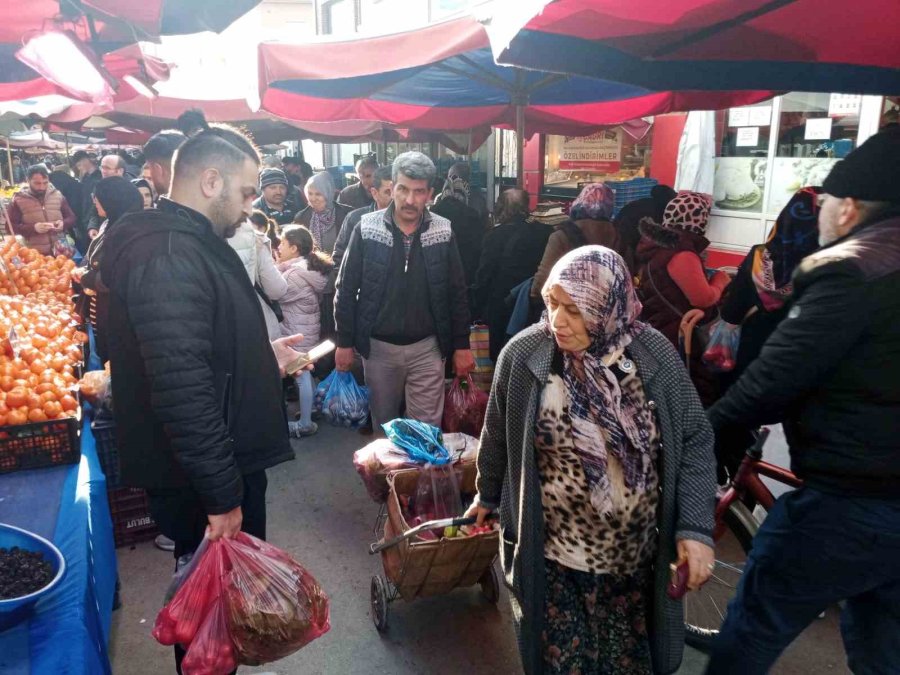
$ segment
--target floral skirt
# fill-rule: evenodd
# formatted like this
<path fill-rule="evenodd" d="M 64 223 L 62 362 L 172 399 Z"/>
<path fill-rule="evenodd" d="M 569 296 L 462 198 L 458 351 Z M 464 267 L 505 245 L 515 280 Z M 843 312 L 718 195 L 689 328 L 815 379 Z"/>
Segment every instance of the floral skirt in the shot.
<path fill-rule="evenodd" d="M 651 675 L 652 669 L 646 617 L 648 605 L 646 595 L 649 585 L 649 572 L 624 577 L 590 574 L 565 567 L 546 558 L 546 592 L 544 625 L 542 635 L 545 673 L 572 675 Z"/>

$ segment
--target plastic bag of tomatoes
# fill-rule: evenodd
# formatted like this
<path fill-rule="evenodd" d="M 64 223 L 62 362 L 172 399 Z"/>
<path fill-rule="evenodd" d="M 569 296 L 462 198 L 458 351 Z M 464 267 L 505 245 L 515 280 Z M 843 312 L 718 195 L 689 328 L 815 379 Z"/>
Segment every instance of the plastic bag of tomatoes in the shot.
<path fill-rule="evenodd" d="M 285 552 L 245 533 L 240 533 L 233 539 L 205 540 L 189 564 L 175 578 L 176 591 L 157 617 L 153 633 L 158 642 L 167 645 L 181 644 L 187 651 L 182 667 L 184 675 L 223 675 L 235 669 L 238 664 L 258 665 L 280 659 L 298 650 L 330 629 L 328 598 L 314 578 L 298 563 Z"/>

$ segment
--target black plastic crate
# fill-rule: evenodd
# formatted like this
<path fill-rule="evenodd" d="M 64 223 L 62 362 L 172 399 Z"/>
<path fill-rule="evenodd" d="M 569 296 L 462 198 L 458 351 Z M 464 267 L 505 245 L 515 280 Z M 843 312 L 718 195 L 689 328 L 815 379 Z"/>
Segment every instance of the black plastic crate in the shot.
<path fill-rule="evenodd" d="M 52 466 L 79 463 L 81 455 L 80 438 L 81 417 L 80 408 L 77 416 L 43 422 L 28 423 L 20 425 L 0 427 L 0 473 L 34 469 Z"/>
<path fill-rule="evenodd" d="M 157 526 L 150 513 L 149 502 L 146 492 L 142 489 L 136 488 L 116 488 L 108 490 L 108 496 L 113 525 L 115 546 L 120 547 L 154 539 L 159 532 Z"/>
<path fill-rule="evenodd" d="M 113 419 L 97 417 L 91 424 L 91 429 L 95 440 L 98 457 L 106 479 L 108 489 L 118 488 L 120 484 L 120 467 L 116 436 L 116 427 Z"/>

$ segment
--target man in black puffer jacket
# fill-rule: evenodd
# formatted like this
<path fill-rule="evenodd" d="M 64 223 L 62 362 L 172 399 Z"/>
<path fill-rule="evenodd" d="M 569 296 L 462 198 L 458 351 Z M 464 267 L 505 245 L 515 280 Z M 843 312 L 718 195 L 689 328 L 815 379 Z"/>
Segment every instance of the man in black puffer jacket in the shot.
<path fill-rule="evenodd" d="M 258 298 L 236 253 L 225 242 L 249 213 L 256 191 L 259 156 L 250 141 L 236 130 L 214 126 L 187 140 L 175 154 L 171 197 L 160 200 L 157 210 L 144 211 L 122 218 L 111 232 L 100 273 L 110 290 L 109 347 L 122 483 L 147 489 L 153 515 L 164 534 L 175 541 L 175 558 L 196 550 L 206 531 L 210 539 L 233 537 L 240 530 L 265 538 L 265 469 L 293 458 L 283 406 L 279 364 L 291 359 L 286 343 L 299 342 L 297 335 L 270 344 Z M 177 665 L 184 652 L 175 647 Z"/>
<path fill-rule="evenodd" d="M 784 421 L 794 470 L 806 485 L 779 498 L 757 533 L 743 576 L 710 660 L 709 673 L 766 673 L 786 646 L 827 607 L 846 599 L 841 626 L 851 671 L 858 673 L 900 673 L 900 613 L 900 397 L 900 182 L 900 131 L 888 131 L 875 135 L 835 167 L 822 186 L 825 193 L 819 216 L 821 250 L 804 259 L 795 273 L 793 302 L 786 318 L 767 341 L 760 356 L 709 413 L 716 432 L 733 424 L 751 427 Z"/>

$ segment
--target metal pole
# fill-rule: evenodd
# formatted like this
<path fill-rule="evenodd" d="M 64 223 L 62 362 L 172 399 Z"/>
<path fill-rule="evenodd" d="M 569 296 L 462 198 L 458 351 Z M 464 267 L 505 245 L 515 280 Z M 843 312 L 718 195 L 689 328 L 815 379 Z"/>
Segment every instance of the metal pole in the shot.
<path fill-rule="evenodd" d="M 16 183 L 13 170 L 13 166 L 11 152 L 11 148 L 9 139 L 7 136 L 6 141 L 7 157 L 9 170 L 10 186 L 14 186 Z"/>
<path fill-rule="evenodd" d="M 525 188 L 524 175 L 524 156 L 525 134 L 525 106 L 521 103 L 517 103 L 516 108 L 516 124 L 517 156 L 516 160 L 517 180 L 517 187 L 521 189 Z"/>
<path fill-rule="evenodd" d="M 69 141 L 68 132 L 65 132 L 64 137 L 65 143 L 65 147 L 66 161 L 68 165 L 70 162 Z"/>

